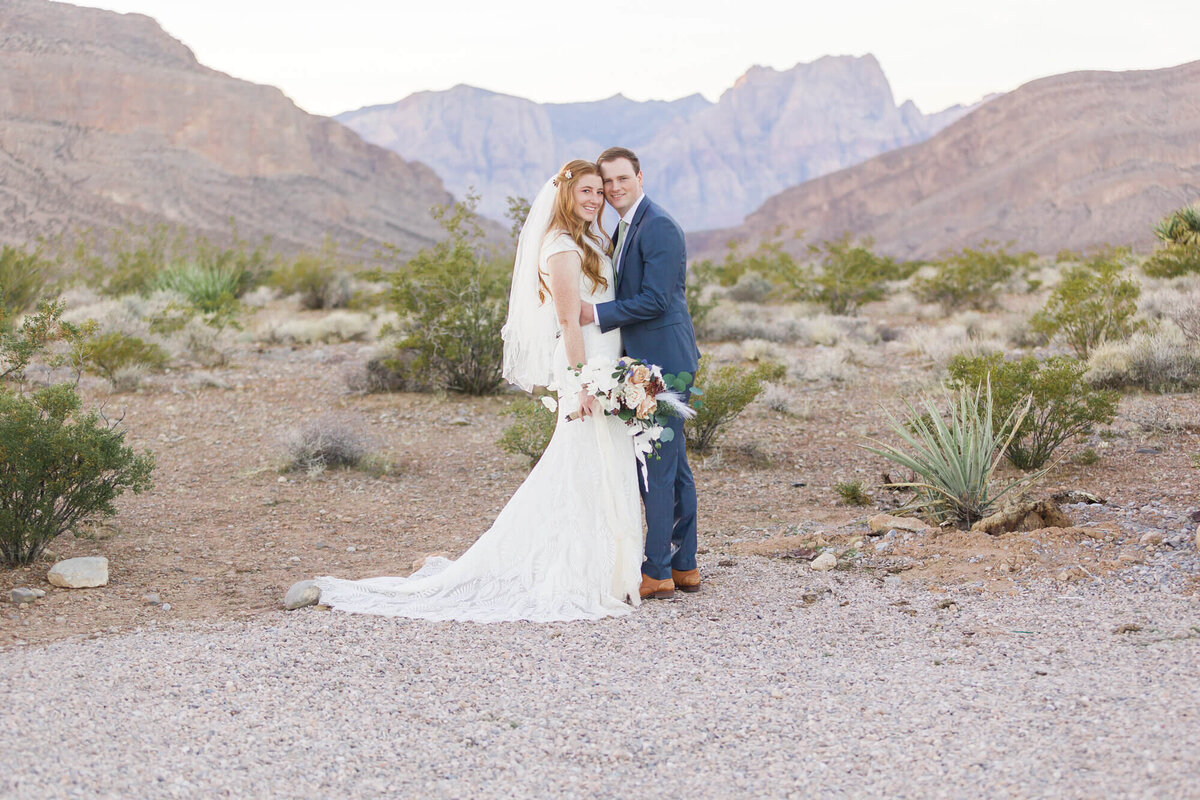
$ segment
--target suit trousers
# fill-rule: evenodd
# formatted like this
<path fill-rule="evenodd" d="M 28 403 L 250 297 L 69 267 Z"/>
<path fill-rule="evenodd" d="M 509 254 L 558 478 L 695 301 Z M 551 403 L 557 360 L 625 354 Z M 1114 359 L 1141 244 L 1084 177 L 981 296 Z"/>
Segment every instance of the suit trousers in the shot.
<path fill-rule="evenodd" d="M 659 458 L 647 457 L 647 481 L 643 482 L 639 474 L 639 483 L 645 507 L 647 527 L 643 573 L 649 577 L 662 580 L 671 577 L 671 568 L 682 571 L 696 569 L 697 531 L 697 502 L 694 481 L 687 459 L 683 420 L 673 416 L 669 423 L 676 436 L 671 442 L 662 443 L 658 451 Z"/>

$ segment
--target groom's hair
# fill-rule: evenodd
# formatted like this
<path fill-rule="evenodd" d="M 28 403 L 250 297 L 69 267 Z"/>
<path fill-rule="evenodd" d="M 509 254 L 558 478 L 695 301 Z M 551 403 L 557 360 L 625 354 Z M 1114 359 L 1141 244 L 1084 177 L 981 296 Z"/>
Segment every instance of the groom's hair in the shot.
<path fill-rule="evenodd" d="M 597 160 L 598 165 L 624 158 L 630 161 L 635 175 L 641 172 L 639 160 L 632 150 L 622 147 L 610 147 L 601 153 Z"/>

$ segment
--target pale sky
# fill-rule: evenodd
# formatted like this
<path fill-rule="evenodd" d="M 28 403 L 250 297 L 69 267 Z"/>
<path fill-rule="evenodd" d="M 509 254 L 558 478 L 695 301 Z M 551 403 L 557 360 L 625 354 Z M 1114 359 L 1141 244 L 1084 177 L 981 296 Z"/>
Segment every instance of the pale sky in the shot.
<path fill-rule="evenodd" d="M 278 86 L 301 107 L 313 113 L 330 115 L 371 104 L 391 103 L 420 90 L 441 90 L 462 83 L 544 102 L 594 101 L 620 92 L 636 100 L 675 99 L 698 91 L 713 101 L 753 64 L 783 69 L 827 55 L 872 53 L 879 59 L 899 102 L 911 98 L 925 112 L 974 101 L 991 92 L 1006 91 L 1034 78 L 1081 69 L 1154 69 L 1200 59 L 1200 4 L 1194 0 L 1058 0 L 863 0 L 808 2 L 781 0 L 678 0 L 626 2 L 439 0 L 97 0 L 99 8 L 148 14 L 192 49 L 203 64 L 247 80 Z"/>

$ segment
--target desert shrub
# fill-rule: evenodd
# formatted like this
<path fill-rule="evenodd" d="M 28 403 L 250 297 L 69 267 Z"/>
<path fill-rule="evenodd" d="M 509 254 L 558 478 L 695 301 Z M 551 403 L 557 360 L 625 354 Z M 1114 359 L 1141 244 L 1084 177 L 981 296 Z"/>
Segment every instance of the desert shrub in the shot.
<path fill-rule="evenodd" d="M 1189 205 L 1172 212 L 1155 226 L 1154 233 L 1165 245 L 1151 255 L 1142 266 L 1146 276 L 1161 278 L 1172 278 L 1200 272 L 1200 207 Z"/>
<path fill-rule="evenodd" d="M 1165 314 L 1177 326 L 1184 337 L 1195 344 L 1200 344 L 1200 291 L 1192 291 L 1192 292 L 1179 295 L 1173 303 L 1166 309 Z"/>
<path fill-rule="evenodd" d="M 768 279 L 756 272 L 750 271 L 742 274 L 734 285 L 728 289 L 726 293 L 729 298 L 737 302 L 763 303 L 772 295 L 776 288 Z"/>
<path fill-rule="evenodd" d="M 150 488 L 154 461 L 149 451 L 140 455 L 124 445 L 125 432 L 96 412 L 80 413 L 81 403 L 72 384 L 57 384 L 26 394 L 21 385 L 24 369 L 55 340 L 65 343 L 69 352 L 76 352 L 91 331 L 61 321 L 62 303 L 44 303 L 16 331 L 0 332 L 0 561 L 7 565 L 27 564 L 36 559 L 51 540 L 89 520 L 115 514 L 113 501 L 127 490 L 139 493 Z"/>
<path fill-rule="evenodd" d="M 1080 358 L 1086 359 L 1093 348 L 1106 341 L 1119 341 L 1127 338 L 1139 327 L 1135 318 L 1140 288 L 1135 280 L 1121 276 L 1129 261 L 1128 249 L 1113 249 L 1099 252 L 1084 264 L 1066 268 L 1060 282 L 1053 291 L 1045 307 L 1031 319 L 1032 329 L 1050 338 L 1061 337 Z"/>
<path fill-rule="evenodd" d="M 1139 332 L 1125 342 L 1111 342 L 1098 347 L 1091 353 L 1085 378 L 1093 386 L 1116 389 L 1127 388 L 1138 388 L 1157 393 L 1192 390 L 1200 385 L 1200 350 L 1174 329 L 1166 328 L 1153 333 Z"/>
<path fill-rule="evenodd" d="M 168 301 L 165 306 L 156 309 L 148 321 L 150 332 L 164 338 L 177 352 L 205 366 L 221 366 L 226 364 L 233 349 L 231 330 L 240 330 L 241 326 L 237 319 L 238 305 L 235 300 L 231 305 L 225 305 L 213 312 L 203 312 L 189 302 Z"/>
<path fill-rule="evenodd" d="M 800 284 L 802 271 L 793 256 L 784 249 L 784 242 L 779 236 L 780 231 L 776 229 L 774 237 L 762 241 L 753 251 L 746 253 L 742 250 L 744 243 L 734 240 L 727 243 L 727 251 L 722 261 L 718 263 L 708 260 L 700 262 L 693 267 L 696 272 L 725 288 L 734 287 L 747 273 L 752 274 L 767 282 L 774 290 L 768 294 L 780 299 Z"/>
<path fill-rule="evenodd" d="M 10 317 L 23 312 L 32 306 L 44 293 L 48 279 L 47 270 L 49 265 L 43 260 L 38 250 L 32 251 L 5 245 L 0 248 L 0 308 Z"/>
<path fill-rule="evenodd" d="M 372 323 L 370 316 L 366 313 L 342 310 L 338 310 L 316 318 L 304 318 L 293 316 L 272 318 L 260 324 L 255 332 L 255 338 L 260 341 L 272 343 L 316 343 L 361 341 L 367 339 L 371 333 Z"/>
<path fill-rule="evenodd" d="M 369 444 L 360 426 L 345 418 L 333 415 L 323 415 L 311 420 L 292 433 L 287 444 L 288 458 L 287 469 L 291 471 L 303 471 L 313 475 L 328 469 L 369 467 L 376 461 L 371 456 Z"/>
<path fill-rule="evenodd" d="M 949 255 L 936 264 L 932 276 L 914 278 L 912 290 L 921 302 L 940 304 L 946 314 L 955 309 L 968 308 L 988 310 L 998 306 L 997 292 L 1013 277 L 1017 270 L 1029 266 L 1035 257 L 1032 253 L 1013 254 L 993 243 L 985 243 L 977 249 L 965 248 L 959 253 Z"/>
<path fill-rule="evenodd" d="M 449 236 L 419 253 L 393 275 L 389 296 L 391 304 L 406 320 L 403 339 L 397 344 L 398 351 L 412 350 L 417 356 L 406 368 L 427 374 L 427 380 L 414 381 L 473 395 L 493 394 L 500 388 L 503 354 L 500 332 L 507 314 L 507 292 L 511 261 L 486 257 L 482 247 L 483 234 L 474 210 L 477 198 L 469 196 L 467 202 L 433 210 Z"/>
<path fill-rule="evenodd" d="M 557 423 L 557 415 L 538 399 L 530 401 L 519 400 L 508 407 L 504 413 L 513 418 L 513 422 L 503 432 L 498 444 L 506 453 L 523 455 L 529 458 L 531 466 L 538 462 L 549 443 Z"/>
<path fill-rule="evenodd" d="M 141 369 L 154 371 L 163 369 L 169 361 L 169 356 L 162 346 L 153 342 L 147 342 L 138 337 L 114 331 L 110 331 L 90 338 L 84 343 L 82 355 L 85 368 L 103 376 L 115 385 L 119 383 L 126 383 L 128 379 L 119 381 L 118 376 L 132 369 Z"/>
<path fill-rule="evenodd" d="M 854 481 L 837 483 L 834 488 L 843 504 L 853 506 L 866 506 L 871 504 L 871 499 L 867 494 L 863 485 L 859 479 Z"/>
<path fill-rule="evenodd" d="M 1091 432 L 1096 423 L 1109 424 L 1115 417 L 1119 397 L 1116 392 L 1095 389 L 1084 380 L 1086 365 L 1076 360 L 1060 356 L 1041 361 L 1031 356 L 1007 362 L 1001 354 L 979 357 L 956 357 L 949 365 L 949 387 L 957 391 L 971 390 L 990 381 L 995 421 L 1012 418 L 1017 410 L 1029 402 L 1029 410 L 1014 433 L 1006 454 L 1012 465 L 1025 470 L 1038 469 L 1045 465 L 1056 449 L 1068 440 Z"/>
<path fill-rule="evenodd" d="M 806 274 L 803 296 L 825 306 L 832 314 L 853 315 L 862 304 L 882 299 L 887 281 L 908 277 L 916 264 L 899 264 L 892 259 L 872 253 L 873 240 L 867 238 L 857 244 L 848 232 L 842 238 L 809 246 L 809 255 L 818 263 Z"/>
<path fill-rule="evenodd" d="M 783 379 L 786 369 L 781 364 L 763 363 L 751 369 L 732 365 L 712 369 L 708 355 L 701 359 L 694 383 L 704 389 L 703 401 L 696 404 L 696 416 L 685 424 L 685 437 L 689 448 L 702 455 L 711 452 L 729 424 L 763 392 L 765 383 Z"/>
<path fill-rule="evenodd" d="M 298 294 L 302 307 L 312 310 L 346 307 L 354 297 L 351 278 L 344 269 L 338 266 L 336 251 L 329 242 L 320 252 L 305 252 L 271 271 L 266 284 L 289 295 Z"/>
<path fill-rule="evenodd" d="M 864 448 L 912 471 L 916 477 L 911 481 L 891 486 L 914 490 L 915 498 L 903 508 L 923 512 L 936 521 L 965 529 L 991 513 L 1004 495 L 1037 479 L 1043 473 L 1031 473 L 1010 482 L 998 491 L 993 491 L 992 479 L 1016 431 L 1022 424 L 1029 405 L 1017 408 L 1007 417 L 998 420 L 989 386 L 983 385 L 972 390 L 963 388 L 950 394 L 946 417 L 928 396 L 922 400 L 923 412 L 906 402 L 908 414 L 903 421 L 888 412 L 888 425 L 904 444 L 897 446 L 871 439 Z"/>
<path fill-rule="evenodd" d="M 203 313 L 219 313 L 234 308 L 240 295 L 249 286 L 250 274 L 240 265 L 212 264 L 190 262 L 175 265 L 163 271 L 156 281 L 155 288 L 176 292 L 186 297 L 191 304 Z"/>
<path fill-rule="evenodd" d="M 184 237 L 182 232 L 161 224 L 150 227 L 136 228 L 132 226 L 114 230 L 106 249 L 109 255 L 106 259 L 99 253 L 100 245 L 83 237 L 77 244 L 73 260 L 77 263 L 88 265 L 92 280 L 105 294 L 116 296 L 131 294 L 146 294 L 153 289 L 173 254 L 182 250 Z"/>

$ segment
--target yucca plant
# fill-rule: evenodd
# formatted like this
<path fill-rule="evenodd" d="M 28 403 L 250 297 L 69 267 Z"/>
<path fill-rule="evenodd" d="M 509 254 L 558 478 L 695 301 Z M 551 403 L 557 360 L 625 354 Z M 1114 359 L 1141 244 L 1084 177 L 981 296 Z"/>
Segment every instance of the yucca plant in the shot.
<path fill-rule="evenodd" d="M 1154 233 L 1161 240 L 1169 244 L 1182 245 L 1200 245 L 1200 207 L 1189 205 L 1173 212 L 1155 226 Z"/>
<path fill-rule="evenodd" d="M 995 493 L 992 487 L 993 476 L 1029 410 L 1031 399 L 1016 407 L 1000 425 L 994 425 L 994 407 L 990 381 L 971 390 L 963 388 L 949 394 L 949 412 L 944 418 L 931 398 L 923 398 L 924 414 L 908 403 L 909 419 L 902 421 L 888 411 L 889 426 L 908 446 L 908 450 L 869 438 L 875 446 L 862 445 L 866 449 L 911 470 L 916 476 L 910 482 L 891 484 L 892 488 L 906 488 L 916 492 L 916 497 L 903 509 L 924 513 L 939 524 L 950 524 L 965 530 L 994 511 L 999 500 L 1014 489 L 1030 483 L 1043 475 L 1045 470 L 1019 477 Z"/>
<path fill-rule="evenodd" d="M 184 295 L 193 306 L 205 313 L 214 313 L 227 310 L 232 307 L 246 285 L 248 277 L 245 270 L 237 266 L 184 263 L 173 266 L 162 273 L 156 283 L 158 288 L 171 290 Z"/>

